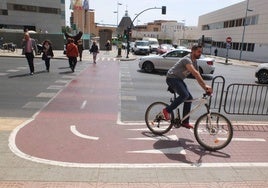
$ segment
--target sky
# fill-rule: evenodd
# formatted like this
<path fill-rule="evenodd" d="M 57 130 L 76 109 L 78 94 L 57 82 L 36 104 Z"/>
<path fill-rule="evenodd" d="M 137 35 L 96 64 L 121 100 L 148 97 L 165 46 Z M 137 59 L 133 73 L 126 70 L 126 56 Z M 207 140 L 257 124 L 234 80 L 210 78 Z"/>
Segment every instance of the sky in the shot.
<path fill-rule="evenodd" d="M 175 20 L 179 22 L 184 22 L 186 26 L 198 26 L 198 17 L 204 14 L 212 12 L 222 8 L 244 1 L 245 0 L 89 0 L 90 9 L 95 9 L 95 22 L 103 24 L 117 24 L 117 14 L 113 12 L 117 11 L 117 1 L 123 5 L 118 6 L 119 10 L 118 12 L 119 22 L 125 14 L 125 11 L 128 10 L 128 13 L 132 20 L 137 15 L 135 15 L 148 8 L 159 7 L 166 6 L 167 11 L 166 15 L 161 15 L 161 10 L 155 9 L 147 11 L 141 14 L 134 22 L 135 25 L 145 24 L 149 22 L 153 22 L 155 20 Z M 66 12 L 67 26 L 69 24 L 70 9 L 69 11 L 70 0 L 66 0 Z"/>

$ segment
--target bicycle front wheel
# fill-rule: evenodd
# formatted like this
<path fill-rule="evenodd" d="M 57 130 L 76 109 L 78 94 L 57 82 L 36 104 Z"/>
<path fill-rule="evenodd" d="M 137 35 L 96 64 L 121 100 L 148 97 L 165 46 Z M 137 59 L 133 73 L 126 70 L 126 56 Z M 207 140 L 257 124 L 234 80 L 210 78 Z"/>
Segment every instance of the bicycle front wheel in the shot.
<path fill-rule="evenodd" d="M 207 150 L 212 151 L 220 150 L 221 149 L 227 146 L 230 142 L 233 136 L 233 128 L 230 121 L 224 116 L 222 114 L 216 113 L 206 113 L 198 118 L 195 125 L 194 130 L 194 134 L 196 139 L 199 144 Z"/>
<path fill-rule="evenodd" d="M 154 102 L 156 103 L 152 103 L 147 109 L 145 115 L 145 121 L 147 126 L 151 132 L 157 135 L 162 135 L 166 133 L 172 128 L 172 123 L 170 122 L 173 122 L 174 116 L 173 112 L 170 114 L 171 120 L 165 120 L 164 115 L 163 117 L 162 110 L 167 106 L 169 106 L 165 103 L 161 102 Z"/>

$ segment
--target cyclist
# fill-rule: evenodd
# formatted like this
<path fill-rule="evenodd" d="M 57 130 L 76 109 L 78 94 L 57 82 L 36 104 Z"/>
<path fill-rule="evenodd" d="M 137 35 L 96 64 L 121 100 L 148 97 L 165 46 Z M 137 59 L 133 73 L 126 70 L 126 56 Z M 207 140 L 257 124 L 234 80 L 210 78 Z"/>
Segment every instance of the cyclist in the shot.
<path fill-rule="evenodd" d="M 183 58 L 179 61 L 171 68 L 168 70 L 166 78 L 166 82 L 170 88 L 171 88 L 179 95 L 170 105 L 163 109 L 163 114 L 166 120 L 170 120 L 170 112 L 171 112 L 175 109 L 182 103 L 184 103 L 183 110 L 183 117 L 189 113 L 191 109 L 191 102 L 184 102 L 187 100 L 192 100 L 193 98 L 187 87 L 187 86 L 184 81 L 184 80 L 188 75 L 192 74 L 196 79 L 200 86 L 208 93 L 212 93 L 212 87 L 206 84 L 198 71 L 197 66 L 197 59 L 199 59 L 201 55 L 202 51 L 202 46 L 194 45 L 191 50 L 191 53 Z M 189 117 L 182 122 L 182 126 L 189 129 L 194 127 L 189 123 Z"/>

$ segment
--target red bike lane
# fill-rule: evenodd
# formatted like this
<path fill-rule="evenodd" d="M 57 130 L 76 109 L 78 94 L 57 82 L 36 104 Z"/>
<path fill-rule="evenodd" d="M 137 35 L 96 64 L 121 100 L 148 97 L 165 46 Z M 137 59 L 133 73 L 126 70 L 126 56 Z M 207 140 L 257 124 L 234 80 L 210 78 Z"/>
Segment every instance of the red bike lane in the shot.
<path fill-rule="evenodd" d="M 113 164 L 116 166 L 124 164 L 140 164 L 151 165 L 149 164 L 162 165 L 169 164 L 173 166 L 177 164 L 189 166 L 195 164 L 236 164 L 246 163 L 252 165 L 251 163 L 260 163 L 267 165 L 268 154 L 267 149 L 267 134 L 268 130 L 265 126 L 262 131 L 250 131 L 236 129 L 234 136 L 238 141 L 234 140 L 229 146 L 218 152 L 205 152 L 197 143 L 192 132 L 184 128 L 172 130 L 166 137 L 156 137 L 150 134 L 145 125 L 117 125 L 118 112 L 120 111 L 120 64 L 117 62 L 108 62 L 95 65 L 91 65 L 81 73 L 46 106 L 32 121 L 15 129 L 11 135 L 10 140 L 10 148 L 14 153 L 23 158 L 37 162 L 59 165 L 70 166 L 79 166 L 84 167 L 96 164 Z M 241 143 L 242 138 L 246 139 Z"/>

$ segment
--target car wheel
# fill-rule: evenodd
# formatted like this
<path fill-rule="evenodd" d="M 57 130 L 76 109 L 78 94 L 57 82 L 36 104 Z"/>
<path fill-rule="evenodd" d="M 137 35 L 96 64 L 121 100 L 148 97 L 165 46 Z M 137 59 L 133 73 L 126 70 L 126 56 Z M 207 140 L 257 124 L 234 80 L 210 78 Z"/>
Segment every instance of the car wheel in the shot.
<path fill-rule="evenodd" d="M 268 71 L 266 70 L 260 70 L 258 73 L 257 79 L 258 77 L 258 82 L 262 84 L 267 84 L 268 82 Z"/>
<path fill-rule="evenodd" d="M 154 67 L 153 63 L 152 63 L 148 61 L 144 63 L 144 68 L 145 72 L 150 73 L 154 71 Z"/>

